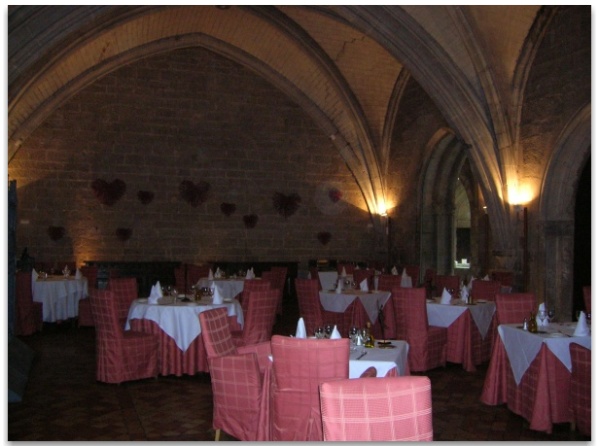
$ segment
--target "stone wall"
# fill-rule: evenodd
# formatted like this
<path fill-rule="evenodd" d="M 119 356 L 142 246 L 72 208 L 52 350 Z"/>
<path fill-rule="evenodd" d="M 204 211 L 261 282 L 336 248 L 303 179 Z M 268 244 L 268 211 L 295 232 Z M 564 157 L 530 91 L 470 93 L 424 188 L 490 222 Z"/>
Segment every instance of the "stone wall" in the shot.
<path fill-rule="evenodd" d="M 18 185 L 17 254 L 27 247 L 30 255 L 43 262 L 75 260 L 80 264 L 87 260 L 152 261 L 183 261 L 191 263 L 210 261 L 299 261 L 301 267 L 313 258 L 383 261 L 382 237 L 373 226 L 356 183 L 329 139 L 296 104 L 254 73 L 216 54 L 197 48 L 188 48 L 145 59 L 111 73 L 74 96 L 33 133 L 9 164 L 9 176 Z M 95 197 L 91 184 L 96 180 L 125 182 L 125 194 L 112 205 L 103 204 Z M 180 197 L 181 181 L 206 182 L 211 186 L 205 202 L 194 207 Z M 276 192 L 288 195 L 296 193 L 302 198 L 297 212 L 286 219 L 275 211 L 272 198 Z M 220 210 L 223 202 L 236 204 L 236 211 L 228 217 Z M 56 241 L 50 237 L 49 227 L 64 228 L 64 236 Z M 256 227 L 247 230 L 242 216 L 257 215 Z M 153 193 L 153 201 L 144 205 L 138 197 L 139 190 Z M 330 232 L 331 241 L 324 246 L 317 238 L 318 232 Z M 127 241 L 117 237 L 118 228 L 132 231 Z M 340 201 L 331 200 L 329 191 L 340 191 Z"/>

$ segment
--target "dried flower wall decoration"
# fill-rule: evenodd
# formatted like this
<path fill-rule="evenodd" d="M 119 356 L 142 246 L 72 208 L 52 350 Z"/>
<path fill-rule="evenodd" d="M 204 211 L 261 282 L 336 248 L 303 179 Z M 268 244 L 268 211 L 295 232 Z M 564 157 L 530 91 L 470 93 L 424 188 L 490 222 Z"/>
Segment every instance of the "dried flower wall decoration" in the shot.
<path fill-rule="evenodd" d="M 110 183 L 102 179 L 96 179 L 91 184 L 95 197 L 104 205 L 111 206 L 117 202 L 124 194 L 126 190 L 126 183 L 119 179 L 115 179 Z"/>
<path fill-rule="evenodd" d="M 201 181 L 195 184 L 191 181 L 187 180 L 183 180 L 179 187 L 180 196 L 193 207 L 197 207 L 198 206 L 206 201 L 208 197 L 208 193 L 210 189 L 210 184 L 204 181 Z"/>
<path fill-rule="evenodd" d="M 273 196 L 273 204 L 277 212 L 281 215 L 286 219 L 297 211 L 301 201 L 301 197 L 297 193 L 293 193 L 289 195 L 286 195 L 282 193 L 276 192 Z"/>
<path fill-rule="evenodd" d="M 116 231 L 116 236 L 122 241 L 126 241 L 131 237 L 132 233 L 132 229 L 128 228 L 117 228 Z"/>
<path fill-rule="evenodd" d="M 63 238 L 66 232 L 64 227 L 60 226 L 49 226 L 48 229 L 48 234 L 51 240 L 56 241 L 57 241 Z"/>
<path fill-rule="evenodd" d="M 243 218 L 244 224 L 246 228 L 251 229 L 255 227 L 257 223 L 259 217 L 255 214 L 251 214 L 249 215 L 244 215 Z"/>
<path fill-rule="evenodd" d="M 236 205 L 232 203 L 228 203 L 224 202 L 220 205 L 221 212 L 228 217 L 235 212 L 236 208 Z"/>
<path fill-rule="evenodd" d="M 330 232 L 324 232 L 319 232 L 317 235 L 318 240 L 324 245 L 328 244 L 331 239 L 332 235 Z"/>
<path fill-rule="evenodd" d="M 150 191 L 145 191 L 142 190 L 138 191 L 137 196 L 140 202 L 144 205 L 148 204 L 153 201 L 154 195 L 154 193 Z"/>

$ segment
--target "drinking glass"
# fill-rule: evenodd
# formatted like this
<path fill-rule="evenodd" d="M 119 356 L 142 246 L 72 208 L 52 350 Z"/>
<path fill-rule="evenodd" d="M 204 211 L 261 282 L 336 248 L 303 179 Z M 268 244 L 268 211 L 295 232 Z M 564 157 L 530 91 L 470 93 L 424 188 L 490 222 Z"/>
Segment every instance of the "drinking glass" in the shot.
<path fill-rule="evenodd" d="M 324 331 L 323 327 L 319 326 L 315 328 L 314 332 L 316 339 L 323 339 L 324 337 Z"/>
<path fill-rule="evenodd" d="M 333 325 L 329 324 L 328 323 L 325 327 L 325 336 L 328 340 L 329 339 L 333 330 Z"/>
<path fill-rule="evenodd" d="M 357 326 L 354 325 L 350 327 L 349 332 L 349 337 L 351 341 L 351 344 L 350 351 L 356 351 L 357 337 L 359 333 L 359 330 Z"/>
<path fill-rule="evenodd" d="M 555 316 L 555 311 L 554 307 L 550 307 L 547 312 L 547 316 L 550 322 L 552 322 Z"/>

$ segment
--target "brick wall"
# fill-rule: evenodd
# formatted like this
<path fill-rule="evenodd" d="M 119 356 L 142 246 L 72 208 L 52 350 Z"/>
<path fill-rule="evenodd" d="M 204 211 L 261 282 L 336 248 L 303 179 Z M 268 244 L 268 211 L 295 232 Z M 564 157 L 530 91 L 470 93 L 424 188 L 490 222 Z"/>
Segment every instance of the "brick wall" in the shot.
<path fill-rule="evenodd" d="M 116 70 L 83 90 L 54 113 L 24 144 L 9 165 L 9 176 L 18 186 L 17 254 L 25 247 L 37 261 L 92 260 L 145 261 L 153 260 L 198 262 L 219 260 L 238 261 L 298 261 L 302 264 L 315 257 L 360 260 L 384 260 L 381 236 L 373 229 L 358 187 L 328 138 L 297 105 L 251 71 L 203 49 L 189 48 L 146 59 Z M 110 182 L 118 178 L 126 184 L 125 195 L 111 207 L 100 203 L 95 197 L 90 184 L 98 178 Z M 206 202 L 194 208 L 179 197 L 179 184 L 184 180 L 209 182 L 211 188 Z M 299 194 L 302 200 L 297 213 L 286 220 L 275 212 L 271 198 L 275 192 Z M 247 214 L 256 214 L 259 222 L 254 229 L 246 229 L 241 218 Z M 56 241 L 49 238 L 48 227 L 65 227 L 65 237 Z M 234 203 L 238 210 L 228 218 L 219 210 L 222 202 Z M 137 197 L 138 190 L 154 192 L 153 202 L 143 205 Z M 334 186 L 343 193 L 342 200 L 334 204 L 326 194 Z M 329 245 L 321 245 L 316 236 L 321 230 L 333 234 Z M 131 228 L 132 236 L 124 242 L 116 236 L 117 228 Z"/>

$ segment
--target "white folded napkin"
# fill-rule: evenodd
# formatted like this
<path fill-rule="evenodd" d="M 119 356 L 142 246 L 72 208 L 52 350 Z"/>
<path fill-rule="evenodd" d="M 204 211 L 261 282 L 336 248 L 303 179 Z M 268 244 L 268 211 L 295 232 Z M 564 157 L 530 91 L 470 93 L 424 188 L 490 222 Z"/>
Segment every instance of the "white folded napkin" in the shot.
<path fill-rule="evenodd" d="M 334 327 L 332 331 L 329 339 L 341 339 L 341 335 L 337 327 L 337 325 L 334 325 Z"/>
<path fill-rule="evenodd" d="M 295 337 L 298 338 L 305 339 L 307 336 L 306 329 L 304 321 L 302 317 L 300 317 L 298 321 L 297 326 Z"/>
<path fill-rule="evenodd" d="M 472 289 L 472 286 L 474 278 L 472 275 L 469 281 L 467 286 L 469 291 L 473 290 Z"/>
<path fill-rule="evenodd" d="M 363 291 L 369 291 L 369 288 L 367 279 L 364 279 L 364 280 L 360 282 L 360 290 Z"/>
<path fill-rule="evenodd" d="M 489 275 L 486 274 L 482 280 L 488 281 L 490 280 Z"/>
<path fill-rule="evenodd" d="M 586 315 L 585 311 L 581 311 L 578 320 L 577 325 L 573 333 L 573 336 L 589 336 L 590 334 L 590 329 L 587 324 Z"/>
<path fill-rule="evenodd" d="M 443 304 L 451 304 L 452 297 L 445 287 L 444 287 L 441 298 L 440 303 Z"/>
<path fill-rule="evenodd" d="M 307 277 L 308 279 L 312 279 L 312 275 L 310 271 L 308 271 L 308 276 Z"/>
<path fill-rule="evenodd" d="M 82 274 L 79 268 L 76 270 L 75 277 L 76 279 L 80 279 L 82 278 Z"/>
<path fill-rule="evenodd" d="M 212 269 L 213 268 L 209 269 L 208 278 L 208 280 L 214 280 L 214 275 Z"/>
<path fill-rule="evenodd" d="M 394 275 L 398 275 L 398 271 L 396 267 L 397 266 L 394 266 L 391 271 L 391 274 Z"/>
<path fill-rule="evenodd" d="M 255 274 L 253 267 L 250 268 L 251 274 L 253 279 L 256 277 Z"/>
<path fill-rule="evenodd" d="M 220 293 L 219 288 L 213 283 L 211 287 L 213 293 L 212 298 L 212 303 L 215 304 L 222 304 L 223 302 L 223 298 Z"/>
<path fill-rule="evenodd" d="M 542 312 L 546 312 L 545 303 L 541 302 L 538 308 L 538 312 L 536 316 L 536 322 L 538 326 L 539 327 L 548 325 L 548 321 L 547 318 L 542 318 Z"/>
<path fill-rule="evenodd" d="M 407 278 L 408 276 L 407 271 L 406 273 L 406 268 L 403 268 L 402 274 L 402 278 Z"/>
<path fill-rule="evenodd" d="M 460 295 L 461 293 L 461 301 L 465 302 L 463 303 L 468 303 L 469 295 L 469 291 L 467 287 L 468 286 L 462 285 Z"/>
<path fill-rule="evenodd" d="M 152 286 L 148 300 L 148 303 L 153 304 L 157 304 L 159 300 L 163 297 L 162 291 L 159 281 L 158 283 L 158 280 L 156 284 Z"/>
<path fill-rule="evenodd" d="M 338 280 L 337 285 L 336 291 L 334 291 L 338 294 L 341 294 L 342 292 L 343 281 L 342 280 Z"/>
<path fill-rule="evenodd" d="M 214 274 L 214 278 L 221 278 L 222 276 L 222 272 L 218 266 L 217 269 Z"/>
<path fill-rule="evenodd" d="M 253 277 L 252 278 L 252 273 L 250 269 L 248 269 L 246 275 L 246 279 L 252 279 Z"/>
<path fill-rule="evenodd" d="M 347 275 L 347 273 L 345 267 L 342 268 L 341 277 L 346 277 Z"/>
<path fill-rule="evenodd" d="M 34 268 L 32 270 L 32 282 L 35 282 L 38 278 L 38 274 Z"/>

